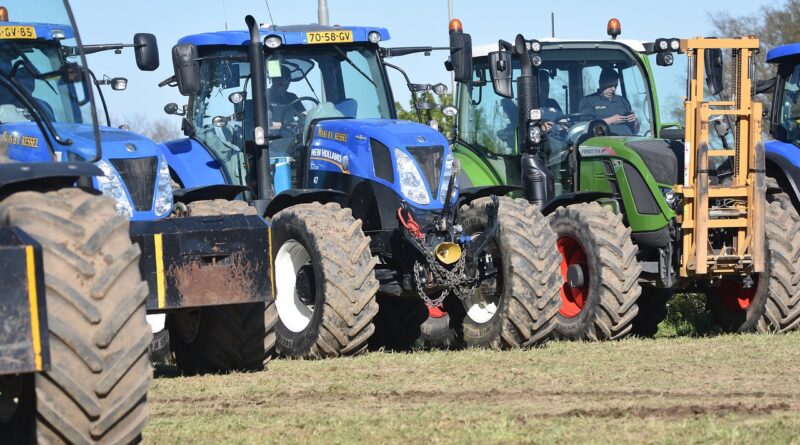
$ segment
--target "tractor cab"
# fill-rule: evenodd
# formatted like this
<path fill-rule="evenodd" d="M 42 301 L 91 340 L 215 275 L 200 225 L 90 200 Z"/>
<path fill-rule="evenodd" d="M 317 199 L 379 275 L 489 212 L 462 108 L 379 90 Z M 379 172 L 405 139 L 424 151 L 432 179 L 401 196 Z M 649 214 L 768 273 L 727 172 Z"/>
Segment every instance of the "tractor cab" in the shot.
<path fill-rule="evenodd" d="M 579 41 L 550 41 L 540 40 L 541 64 L 538 71 L 538 93 L 542 121 L 548 130 L 547 166 L 556 174 L 556 196 L 563 191 L 574 191 L 573 175 L 575 166 L 569 155 L 577 144 L 585 139 L 591 123 L 616 115 L 622 116 L 607 127 L 609 136 L 652 137 L 657 120 L 657 113 L 647 60 L 638 56 L 638 50 L 645 51 L 640 42 L 628 41 L 583 42 Z M 474 74 L 471 93 L 463 83 L 459 91 L 459 140 L 466 146 L 489 159 L 492 165 L 501 171 L 518 166 L 520 153 L 518 107 L 516 98 L 504 97 L 496 92 L 491 82 L 507 83 L 506 89 L 512 88 L 520 74 L 519 58 L 498 61 L 497 44 L 475 47 Z M 497 65 L 510 64 L 510 70 L 497 72 Z M 519 169 L 508 177 L 519 179 Z M 494 64 L 494 77 L 491 71 Z"/>

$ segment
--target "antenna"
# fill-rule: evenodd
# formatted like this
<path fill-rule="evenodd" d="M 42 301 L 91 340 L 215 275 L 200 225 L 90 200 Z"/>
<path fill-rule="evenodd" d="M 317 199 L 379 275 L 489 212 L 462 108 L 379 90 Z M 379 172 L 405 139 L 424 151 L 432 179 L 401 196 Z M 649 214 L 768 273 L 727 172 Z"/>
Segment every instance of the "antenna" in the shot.
<path fill-rule="evenodd" d="M 271 24 L 276 30 L 277 26 L 272 16 L 270 7 L 269 2 L 269 0 L 265 0 L 266 5 L 270 19 Z"/>
<path fill-rule="evenodd" d="M 554 12 L 551 12 L 551 37 L 555 38 L 554 21 Z"/>
<path fill-rule="evenodd" d="M 223 16 L 224 18 L 225 30 L 228 31 L 227 16 L 226 11 L 225 0 L 222 0 Z"/>

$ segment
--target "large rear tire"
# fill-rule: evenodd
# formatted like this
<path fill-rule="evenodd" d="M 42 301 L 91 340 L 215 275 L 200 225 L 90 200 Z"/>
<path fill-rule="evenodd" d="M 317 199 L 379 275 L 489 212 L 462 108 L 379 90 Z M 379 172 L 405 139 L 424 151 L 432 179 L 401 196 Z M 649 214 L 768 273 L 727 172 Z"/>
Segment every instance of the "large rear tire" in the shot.
<path fill-rule="evenodd" d="M 631 242 L 631 230 L 622 224 L 622 216 L 596 203 L 583 203 L 558 208 L 550 217 L 550 224 L 558 238 L 558 248 L 561 255 L 561 272 L 565 281 L 561 293 L 561 308 L 557 317 L 555 332 L 557 338 L 572 340 L 589 340 L 594 341 L 620 338 L 631 332 L 633 320 L 640 311 L 636 303 L 642 291 L 638 279 L 641 269 L 636 259 L 637 247 Z M 578 279 L 575 286 L 570 286 L 567 278 L 570 268 Z"/>
<path fill-rule="evenodd" d="M 561 279 L 558 269 L 559 258 L 555 248 L 555 236 L 538 208 L 524 200 L 499 197 L 498 201 L 497 234 L 489 243 L 487 250 L 496 272 L 495 278 L 486 276 L 474 293 L 462 300 L 463 320 L 460 325 L 462 337 L 467 346 L 500 349 L 516 348 L 540 344 L 550 337 L 558 310 Z M 465 234 L 475 236 L 484 231 L 488 224 L 487 211 L 492 202 L 491 198 L 480 198 L 461 209 L 462 223 Z"/>
<path fill-rule="evenodd" d="M 146 284 L 142 281 L 138 263 L 140 250 L 130 242 L 127 219 L 116 215 L 113 200 L 92 195 L 77 189 L 66 189 L 48 193 L 20 192 L 0 202 L 0 224 L 18 227 L 42 244 L 51 367 L 27 380 L 36 390 L 27 392 L 36 417 L 19 418 L 0 426 L 0 437 L 11 437 L 15 434 L 34 431 L 38 443 L 131 443 L 139 441 L 148 416 L 146 393 L 153 376 L 147 352 L 151 334 L 145 315 Z"/>
<path fill-rule="evenodd" d="M 707 290 L 707 303 L 716 322 L 727 332 L 758 332 L 777 331 L 784 332 L 797 329 L 800 324 L 800 257 L 800 240 L 797 236 L 800 231 L 800 218 L 792 206 L 782 205 L 781 201 L 773 201 L 767 205 L 766 236 L 766 271 L 757 277 L 755 286 L 745 290 L 739 282 L 725 279 L 719 287 Z"/>
<path fill-rule="evenodd" d="M 362 233 L 361 220 L 354 219 L 350 210 L 333 203 L 324 204 L 312 203 L 296 205 L 277 213 L 272 220 L 273 242 L 273 265 L 275 273 L 275 301 L 268 303 L 268 311 L 276 311 L 278 316 L 276 327 L 276 352 L 280 355 L 295 358 L 322 358 L 355 354 L 364 351 L 375 329 L 373 319 L 378 311 L 376 296 L 379 285 L 374 272 L 377 261 L 371 254 L 369 238 Z"/>
<path fill-rule="evenodd" d="M 178 367 L 187 374 L 217 373 L 235 371 L 254 371 L 263 370 L 270 357 L 270 352 L 274 347 L 275 336 L 273 331 L 275 319 L 265 311 L 265 304 L 239 304 L 205 307 L 175 312 L 168 315 L 167 322 L 171 347 Z M 245 201 L 212 200 L 191 202 L 187 206 L 189 216 L 256 215 L 256 210 Z"/>

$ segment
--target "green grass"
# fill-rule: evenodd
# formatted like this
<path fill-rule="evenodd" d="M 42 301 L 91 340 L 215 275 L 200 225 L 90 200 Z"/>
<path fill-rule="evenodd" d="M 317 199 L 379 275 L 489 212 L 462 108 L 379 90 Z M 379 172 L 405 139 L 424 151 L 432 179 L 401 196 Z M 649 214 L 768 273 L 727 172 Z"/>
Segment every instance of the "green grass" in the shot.
<path fill-rule="evenodd" d="M 412 354 L 372 353 L 357 357 L 317 361 L 273 361 L 266 372 L 195 377 L 171 376 L 175 369 L 161 368 L 150 395 L 151 419 L 144 436 L 147 443 L 435 443 L 676 443 L 800 443 L 800 334 L 786 335 L 687 337 L 595 343 L 554 343 L 529 351 L 495 351 L 420 352 Z"/>

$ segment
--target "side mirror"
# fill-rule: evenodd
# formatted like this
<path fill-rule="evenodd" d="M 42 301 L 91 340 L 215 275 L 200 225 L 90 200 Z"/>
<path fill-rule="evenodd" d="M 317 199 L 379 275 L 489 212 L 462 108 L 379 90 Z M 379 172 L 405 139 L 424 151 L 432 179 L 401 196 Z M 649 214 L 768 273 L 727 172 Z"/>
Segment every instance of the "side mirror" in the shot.
<path fill-rule="evenodd" d="M 720 93 L 723 89 L 723 59 L 721 49 L 716 48 L 714 49 L 706 49 L 704 57 L 705 61 L 706 80 L 706 84 L 709 90 L 712 95 Z"/>
<path fill-rule="evenodd" d="M 158 49 L 156 37 L 152 34 L 146 33 L 138 33 L 134 35 L 134 45 L 135 57 L 138 68 L 143 71 L 155 71 L 160 65 Z"/>
<path fill-rule="evenodd" d="M 490 74 L 494 90 L 496 94 L 502 97 L 513 98 L 512 79 L 512 54 L 507 51 L 497 51 L 488 53 L 488 58 L 490 70 Z"/>
<path fill-rule="evenodd" d="M 176 82 L 180 93 L 185 96 L 190 96 L 198 94 L 200 90 L 200 83 L 199 54 L 197 48 L 194 44 L 182 44 L 173 47 L 172 54 Z"/>
<path fill-rule="evenodd" d="M 455 81 L 461 83 L 469 83 L 472 79 L 472 46 L 470 34 L 459 31 L 450 33 L 450 61 L 454 74 Z"/>

